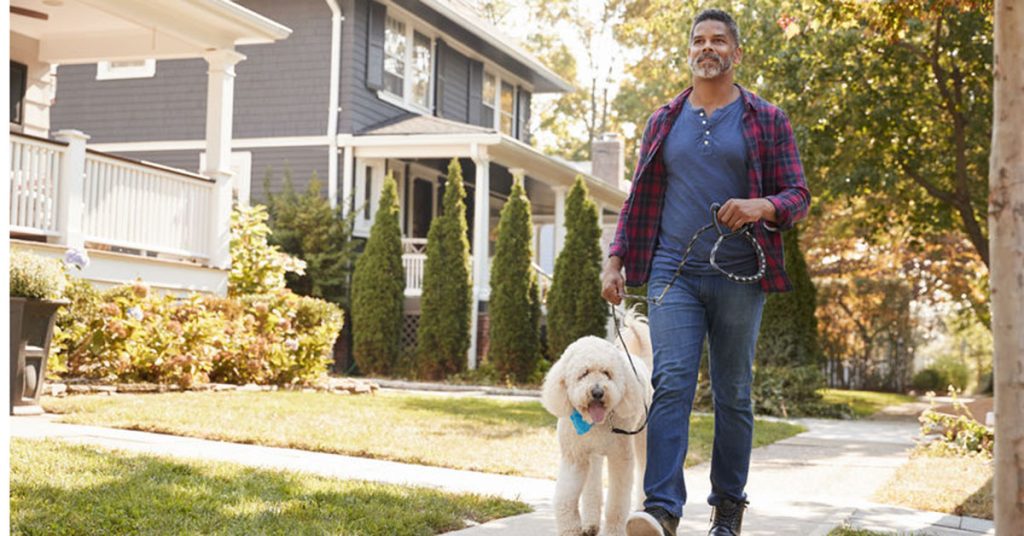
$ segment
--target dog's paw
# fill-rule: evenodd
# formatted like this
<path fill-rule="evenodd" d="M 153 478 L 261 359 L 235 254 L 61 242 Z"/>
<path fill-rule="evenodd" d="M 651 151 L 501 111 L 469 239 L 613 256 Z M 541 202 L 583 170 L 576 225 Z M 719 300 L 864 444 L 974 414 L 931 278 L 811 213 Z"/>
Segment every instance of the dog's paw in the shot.
<path fill-rule="evenodd" d="M 589 526 L 584 528 L 582 532 L 582 536 L 598 536 L 600 531 L 598 526 L 594 526 Z"/>

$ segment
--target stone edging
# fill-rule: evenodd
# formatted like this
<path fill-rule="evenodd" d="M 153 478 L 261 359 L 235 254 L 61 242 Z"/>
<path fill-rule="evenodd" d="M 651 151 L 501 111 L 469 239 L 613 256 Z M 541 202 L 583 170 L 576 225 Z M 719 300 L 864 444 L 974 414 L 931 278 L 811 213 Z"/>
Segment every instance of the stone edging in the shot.
<path fill-rule="evenodd" d="M 250 392 L 278 391 L 327 392 L 343 395 L 356 394 L 373 394 L 382 387 L 376 382 L 350 378 L 331 378 L 325 381 L 312 385 L 290 387 L 250 384 L 241 385 L 216 383 L 197 384 L 187 388 L 172 384 L 138 383 L 104 383 L 75 379 L 70 379 L 64 383 L 46 381 L 43 387 L 43 395 L 58 397 L 82 394 L 97 394 L 101 395 L 180 392 L 184 391 L 203 392 L 221 392 L 225 391 Z"/>

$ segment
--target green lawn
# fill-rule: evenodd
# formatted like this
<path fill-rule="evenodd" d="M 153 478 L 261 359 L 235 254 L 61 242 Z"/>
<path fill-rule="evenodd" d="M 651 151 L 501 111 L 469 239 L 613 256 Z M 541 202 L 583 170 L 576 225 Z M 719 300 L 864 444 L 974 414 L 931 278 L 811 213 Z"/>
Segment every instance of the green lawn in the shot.
<path fill-rule="evenodd" d="M 465 527 L 468 520 L 479 522 L 529 512 L 529 506 L 518 502 L 470 494 L 450 494 L 438 490 L 332 479 L 312 475 L 259 469 L 233 464 L 186 461 L 67 444 L 57 441 L 11 440 L 11 529 L 13 534 L 36 535 L 154 534 L 185 534 L 288 535 L 311 534 L 380 535 L 430 535 Z"/>
<path fill-rule="evenodd" d="M 852 528 L 844 526 L 842 527 L 838 527 L 829 532 L 828 536 L 888 536 L 888 534 L 884 533 Z"/>
<path fill-rule="evenodd" d="M 435 466 L 553 479 L 557 476 L 558 450 L 554 418 L 536 401 L 526 401 L 384 393 L 373 396 L 340 396 L 331 393 L 277 392 L 198 392 L 105 396 L 73 396 L 65 398 L 45 398 L 42 403 L 48 412 L 63 414 L 60 421 L 65 422 L 150 431 L 219 440 L 303 449 Z M 710 458 L 713 418 L 699 415 L 692 420 L 688 466 Z M 762 446 L 804 431 L 798 425 L 757 420 L 753 445 Z"/>
<path fill-rule="evenodd" d="M 938 456 L 919 453 L 902 465 L 874 495 L 873 500 L 885 504 L 897 505 L 915 509 L 988 519 L 993 519 L 993 505 L 992 482 L 994 474 L 992 461 L 981 457 L 949 456 Z"/>
<path fill-rule="evenodd" d="M 819 391 L 823 396 L 825 402 L 831 404 L 840 404 L 849 406 L 857 417 L 867 417 L 886 407 L 916 401 L 914 397 L 903 394 L 880 392 L 833 389 L 823 389 Z"/>

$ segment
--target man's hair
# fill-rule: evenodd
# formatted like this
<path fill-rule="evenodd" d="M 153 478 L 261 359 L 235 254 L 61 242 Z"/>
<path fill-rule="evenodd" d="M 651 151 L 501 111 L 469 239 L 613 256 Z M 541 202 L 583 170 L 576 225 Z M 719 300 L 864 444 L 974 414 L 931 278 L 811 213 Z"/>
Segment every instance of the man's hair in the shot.
<path fill-rule="evenodd" d="M 710 20 L 718 21 L 724 23 L 727 27 L 736 45 L 739 46 L 740 42 L 740 36 L 737 24 L 733 18 L 725 11 L 718 9 L 705 9 L 700 12 L 694 20 L 691 27 L 690 36 L 692 42 L 695 28 L 698 24 L 705 21 Z"/>

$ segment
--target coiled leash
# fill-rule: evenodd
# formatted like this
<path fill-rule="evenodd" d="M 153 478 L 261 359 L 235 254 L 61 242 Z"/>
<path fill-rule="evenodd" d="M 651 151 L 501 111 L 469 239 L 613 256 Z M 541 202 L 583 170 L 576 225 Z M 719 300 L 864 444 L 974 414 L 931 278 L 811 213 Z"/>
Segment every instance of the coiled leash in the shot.
<path fill-rule="evenodd" d="M 753 223 L 748 223 L 733 231 L 724 231 L 717 216 L 721 205 L 713 202 L 710 206 L 712 222 L 698 229 L 691 238 L 680 262 L 672 278 L 658 296 L 654 299 L 634 294 L 626 294 L 629 298 L 642 300 L 655 305 L 660 305 L 669 289 L 682 272 L 688 258 L 701 235 L 713 228 L 717 231 L 718 236 L 711 249 L 709 260 L 710 265 L 731 280 L 738 283 L 749 284 L 755 283 L 763 279 L 766 269 L 766 262 L 765 253 L 753 234 Z M 752 275 L 739 275 L 731 273 L 717 264 L 716 257 L 719 248 L 724 241 L 739 236 L 746 238 L 755 251 L 758 263 L 758 271 Z"/>
<path fill-rule="evenodd" d="M 627 294 L 626 296 L 633 299 L 640 299 L 648 303 L 660 305 L 668 291 L 682 272 L 688 258 L 701 235 L 713 228 L 717 231 L 718 236 L 711 249 L 709 261 L 711 266 L 733 281 L 745 284 L 751 284 L 760 281 L 764 276 L 766 269 L 766 259 L 763 249 L 756 239 L 753 234 L 753 223 L 748 223 L 733 231 L 724 231 L 717 216 L 721 207 L 720 203 L 711 203 L 710 208 L 712 222 L 698 229 L 691 238 L 679 264 L 673 276 L 657 298 L 652 299 L 645 296 Z M 758 272 L 748 276 L 734 274 L 726 270 L 717 264 L 716 259 L 717 252 L 722 242 L 740 235 L 747 239 L 755 251 L 758 262 Z M 615 330 L 629 361 L 638 382 L 643 386 L 643 382 L 640 378 L 619 327 L 619 320 L 614 307 L 609 304 L 613 318 Z M 639 428 L 633 431 L 628 431 L 613 427 L 612 431 L 619 434 L 634 435 L 643 431 L 649 420 L 649 406 L 644 401 L 645 417 Z"/>

